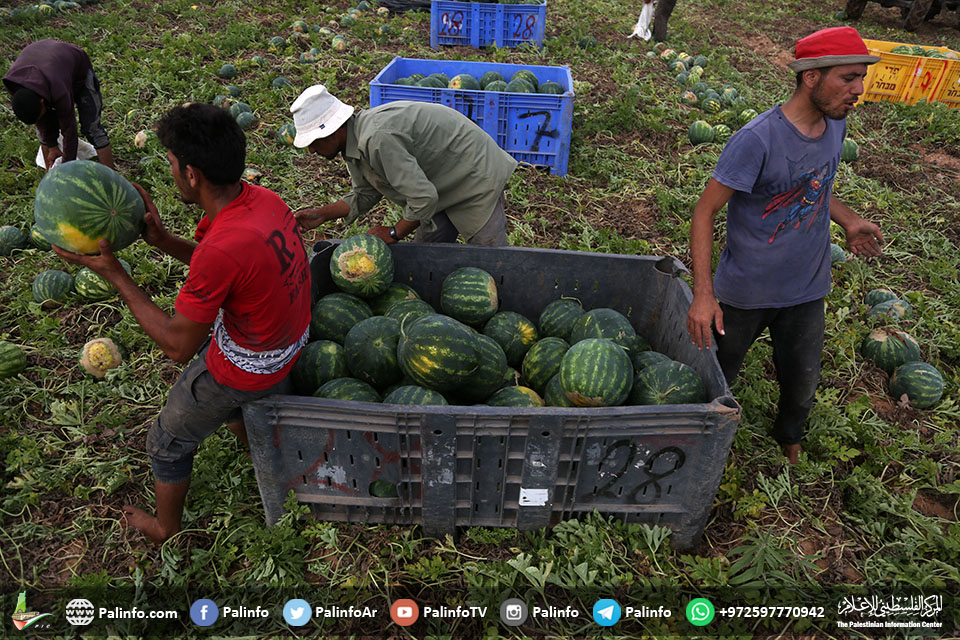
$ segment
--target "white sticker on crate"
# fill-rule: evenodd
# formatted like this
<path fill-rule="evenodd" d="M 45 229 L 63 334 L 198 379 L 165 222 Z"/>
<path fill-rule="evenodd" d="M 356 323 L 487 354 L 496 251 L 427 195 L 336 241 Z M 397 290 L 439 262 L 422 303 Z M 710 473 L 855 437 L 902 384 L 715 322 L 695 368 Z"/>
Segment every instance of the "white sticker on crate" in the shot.
<path fill-rule="evenodd" d="M 549 497 L 549 489 L 529 489 L 520 487 L 519 506 L 544 506 L 547 504 Z"/>

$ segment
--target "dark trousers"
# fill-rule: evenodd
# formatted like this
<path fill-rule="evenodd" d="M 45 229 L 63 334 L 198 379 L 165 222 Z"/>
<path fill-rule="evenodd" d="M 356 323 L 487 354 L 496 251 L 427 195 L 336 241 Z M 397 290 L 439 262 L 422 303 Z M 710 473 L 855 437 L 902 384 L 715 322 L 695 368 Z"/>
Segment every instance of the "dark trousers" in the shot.
<path fill-rule="evenodd" d="M 741 309 L 721 303 L 725 336 L 716 336 L 719 363 L 728 382 L 732 385 L 740 370 L 748 350 L 765 328 L 769 328 L 773 346 L 773 358 L 780 390 L 779 407 L 772 434 L 779 444 L 799 444 L 803 435 L 805 421 L 812 407 L 819 378 L 825 328 L 823 298 L 814 301 L 786 308 L 753 309 Z"/>

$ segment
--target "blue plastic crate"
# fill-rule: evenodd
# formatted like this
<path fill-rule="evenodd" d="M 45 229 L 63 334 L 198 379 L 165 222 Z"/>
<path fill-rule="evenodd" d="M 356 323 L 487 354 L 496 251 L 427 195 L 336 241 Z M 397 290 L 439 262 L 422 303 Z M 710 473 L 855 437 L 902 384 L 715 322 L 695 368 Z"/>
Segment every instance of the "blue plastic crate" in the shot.
<path fill-rule="evenodd" d="M 459 45 L 479 48 L 494 44 L 499 47 L 515 47 L 524 43 L 531 43 L 542 48 L 544 37 L 546 2 L 538 5 L 529 5 L 463 2 L 443 0 L 434 0 L 431 4 L 431 47 L 437 49 L 441 45 Z"/>
<path fill-rule="evenodd" d="M 416 59 L 396 57 L 370 82 L 370 107 L 400 100 L 405 100 L 443 104 L 459 111 L 476 123 L 496 140 L 497 144 L 519 162 L 548 167 L 554 175 L 563 176 L 567 171 L 573 112 L 573 82 L 569 67 L 535 66 L 500 63 Z M 519 69 L 527 69 L 533 72 L 540 84 L 549 81 L 558 83 L 568 91 L 561 95 L 516 93 L 434 88 L 393 84 L 396 80 L 414 74 L 443 73 L 450 77 L 465 72 L 478 78 L 488 71 L 496 71 L 508 79 Z"/>

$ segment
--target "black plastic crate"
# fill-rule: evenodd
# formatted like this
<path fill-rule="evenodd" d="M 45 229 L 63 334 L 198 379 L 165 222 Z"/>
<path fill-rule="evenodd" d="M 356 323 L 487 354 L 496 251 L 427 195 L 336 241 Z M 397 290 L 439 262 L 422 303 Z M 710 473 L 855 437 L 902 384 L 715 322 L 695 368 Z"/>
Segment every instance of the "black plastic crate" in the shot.
<path fill-rule="evenodd" d="M 585 309 L 608 306 L 624 313 L 657 350 L 698 369 L 711 400 L 701 404 L 596 408 L 514 408 L 479 406 L 427 407 L 362 403 L 293 396 L 273 396 L 243 407 L 259 487 L 270 525 L 279 518 L 289 489 L 321 519 L 352 522 L 420 524 L 428 534 L 452 533 L 457 526 L 503 526 L 532 529 L 595 511 L 635 521 L 671 527 L 674 547 L 690 548 L 699 541 L 723 472 L 740 414 L 712 351 L 698 351 L 686 333 L 686 313 L 692 297 L 688 286 L 677 276 L 682 266 L 673 259 L 520 248 L 491 248 L 460 245 L 398 243 L 392 246 L 396 280 L 410 285 L 437 309 L 443 277 L 460 266 L 477 266 L 490 272 L 498 283 L 502 310 L 514 310 L 536 321 L 543 306 L 561 296 L 579 297 Z M 335 289 L 329 275 L 330 246 L 312 258 L 314 299 Z M 397 485 L 398 498 L 372 497 L 369 485 L 378 479 Z"/>

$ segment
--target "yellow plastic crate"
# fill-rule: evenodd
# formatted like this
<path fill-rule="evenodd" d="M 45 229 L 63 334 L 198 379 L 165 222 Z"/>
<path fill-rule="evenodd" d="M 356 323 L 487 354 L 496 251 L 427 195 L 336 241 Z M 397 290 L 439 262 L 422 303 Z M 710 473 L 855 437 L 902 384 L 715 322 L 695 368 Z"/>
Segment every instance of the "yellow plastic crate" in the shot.
<path fill-rule="evenodd" d="M 958 61 L 894 53 L 890 51 L 898 46 L 916 46 L 905 43 L 871 40 L 865 39 L 864 41 L 872 55 L 880 56 L 881 60 L 875 64 L 869 66 L 867 76 L 864 81 L 864 93 L 859 102 L 866 101 L 881 101 L 902 102 L 913 104 L 921 100 L 935 101 L 943 92 L 946 80 L 953 74 L 954 86 L 957 82 L 956 71 L 960 66 Z M 923 47 L 927 49 L 933 49 L 946 53 L 952 51 L 946 47 Z M 960 94 L 960 87 L 952 86 L 953 94 Z M 950 106 L 960 103 L 960 96 L 954 95 L 956 102 Z"/>
<path fill-rule="evenodd" d="M 934 100 L 942 102 L 949 108 L 960 108 L 960 61 L 949 61 L 947 69 L 944 73 L 940 84 L 938 93 L 934 96 Z"/>

